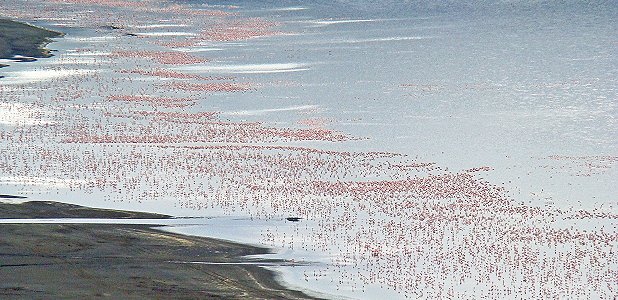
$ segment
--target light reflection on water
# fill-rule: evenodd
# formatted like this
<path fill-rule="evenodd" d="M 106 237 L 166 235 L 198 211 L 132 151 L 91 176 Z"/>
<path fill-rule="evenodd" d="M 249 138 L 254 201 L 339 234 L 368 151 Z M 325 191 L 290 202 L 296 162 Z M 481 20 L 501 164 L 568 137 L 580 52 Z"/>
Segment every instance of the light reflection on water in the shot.
<path fill-rule="evenodd" d="M 275 7 L 268 1 L 269 10 L 252 9 L 249 14 L 271 17 L 272 11 L 290 13 L 280 16 L 290 34 L 232 43 L 205 43 L 179 50 L 210 57 L 213 63 L 174 67 L 205 75 L 239 74 L 262 84 L 258 93 L 207 95 L 194 110 L 218 110 L 232 120 L 261 121 L 266 114 L 270 123 L 296 127 L 299 116 L 315 114 L 332 121 L 327 126 L 370 139 L 336 144 L 298 143 L 338 150 L 369 151 L 394 151 L 437 163 L 454 171 L 488 165 L 494 169 L 479 175 L 492 182 L 504 186 L 513 200 L 530 206 L 567 208 L 595 208 L 604 203 L 603 211 L 616 212 L 614 188 L 618 174 L 614 161 L 595 158 L 616 155 L 616 56 L 614 52 L 616 25 L 611 16 L 595 13 L 572 15 L 569 7 L 542 13 L 517 13 L 472 19 L 454 9 L 443 15 L 433 13 L 426 17 L 406 16 L 393 20 L 381 18 L 360 2 L 349 2 L 350 11 L 333 11 L 331 6 L 317 2 L 301 7 Z M 238 209 L 212 207 L 197 211 L 179 206 L 177 198 L 144 187 L 139 195 L 107 190 L 76 191 L 66 187 L 71 183 L 91 182 L 91 178 L 74 179 L 64 174 L 55 174 L 61 177 L 36 177 L 35 181 L 5 175 L 0 182 L 8 191 L 27 195 L 34 199 L 50 199 L 85 205 L 186 215 L 213 216 L 224 214 L 246 216 L 249 212 Z M 347 268 L 334 244 L 330 251 L 307 251 L 298 247 L 309 243 L 290 239 L 300 237 L 291 233 L 319 229 L 310 220 L 291 225 L 283 221 L 217 218 L 200 223 L 173 223 L 186 220 L 152 221 L 177 225 L 169 230 L 182 233 L 217 237 L 251 244 L 273 246 L 282 257 L 332 264 L 338 262 L 337 268 Z M 109 55 L 115 46 L 133 42 L 135 47 L 153 47 L 117 34 L 85 31 L 52 44 L 60 50 L 55 57 L 25 65 L 13 65 L 5 81 L 8 85 L 72 78 L 90 70 L 70 68 L 70 64 L 77 62 L 96 67 L 95 60 L 62 60 L 64 56 L 103 57 Z M 395 298 L 397 293 L 378 287 L 354 287 L 355 278 L 347 278 L 335 270 L 303 266 L 303 270 L 279 268 L 293 285 L 349 296 Z M 104 87 L 113 93 L 172 93 L 125 82 L 121 75 L 109 72 L 114 84 Z M 29 125 L 53 121 L 40 117 L 32 120 L 25 109 L 18 117 L 2 105 L 0 109 L 1 123 L 10 126 L 15 123 Z M 155 29 L 149 34 L 164 37 L 177 31 L 161 35 L 161 27 L 182 27 L 183 32 L 193 33 L 194 24 L 135 25 L 139 30 Z M 587 224 L 573 221 L 551 226 L 590 228 L 601 224 L 611 231 L 612 223 Z M 92 147 L 92 152 L 109 151 L 109 145 L 63 146 L 76 152 Z M 128 61 L 126 65 L 102 65 L 102 68 L 130 68 L 142 66 Z M 167 172 L 149 175 L 162 182 L 170 179 Z M 279 238 L 286 237 L 283 244 L 272 243 L 267 234 L 275 234 Z M 116 153 L 133 151 L 133 146 L 120 145 Z M 269 83 L 283 80 L 292 82 L 283 88 Z M 567 161 L 549 157 L 557 154 L 573 158 Z M 21 151 L 4 144 L 9 155 Z M 94 98 L 102 103 L 106 93 L 99 92 Z M 63 52 L 73 48 L 91 49 L 83 52 Z M 39 99 L 24 97 L 18 101 L 35 101 Z M 397 3 L 389 2 L 384 7 L 397 7 Z M 139 177 L 139 170 L 126 176 Z M 49 71 L 45 66 L 63 66 Z M 345 282 L 330 282 L 334 277 Z M 347 12 L 352 16 L 336 18 Z M 33 71 L 30 66 L 43 67 Z"/>

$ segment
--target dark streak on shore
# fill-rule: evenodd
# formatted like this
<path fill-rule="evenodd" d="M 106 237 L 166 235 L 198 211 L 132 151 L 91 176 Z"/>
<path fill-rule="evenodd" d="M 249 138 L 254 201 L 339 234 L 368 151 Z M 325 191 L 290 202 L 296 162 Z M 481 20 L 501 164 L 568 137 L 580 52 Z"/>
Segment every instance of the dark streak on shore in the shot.
<path fill-rule="evenodd" d="M 236 262 L 252 262 L 277 263 L 277 260 L 247 260 L 244 256 L 270 253 L 269 249 L 239 244 L 216 239 L 188 236 L 161 231 L 146 225 L 80 224 L 63 225 L 59 224 L 9 224 L 0 226 L 0 279 L 0 298 L 30 299 L 35 298 L 70 298 L 74 299 L 104 297 L 123 299 L 193 299 L 214 298 L 237 299 L 315 299 L 301 292 L 287 289 L 276 281 L 276 273 L 253 264 L 232 264 Z M 21 204 L 0 204 L 0 218 L 12 217 L 18 211 L 24 213 L 24 217 L 43 216 L 47 218 L 64 217 L 110 217 L 109 212 L 140 217 L 140 213 L 101 210 L 52 202 L 28 202 Z M 179 264 L 178 261 L 199 261 L 207 264 Z M 67 211 L 60 215 L 55 214 L 66 206 Z"/>
<path fill-rule="evenodd" d="M 4 194 L 0 194 L 0 199 L 26 199 L 27 197 L 22 196 L 10 195 Z"/>
<path fill-rule="evenodd" d="M 167 215 L 148 213 L 92 208 L 76 205 L 50 201 L 30 201 L 17 204 L 0 202 L 0 217 L 6 219 L 39 218 L 101 218 L 124 219 L 168 219 L 173 217 Z"/>

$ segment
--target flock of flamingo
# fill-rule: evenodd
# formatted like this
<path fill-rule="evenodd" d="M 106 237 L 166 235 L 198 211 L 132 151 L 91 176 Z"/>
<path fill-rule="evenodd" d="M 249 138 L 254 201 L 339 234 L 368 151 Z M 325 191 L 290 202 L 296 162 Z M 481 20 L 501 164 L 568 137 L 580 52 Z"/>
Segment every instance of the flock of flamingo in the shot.
<path fill-rule="evenodd" d="M 504 187 L 482 179 L 482 173 L 493 171 L 489 165 L 455 172 L 431 162 L 421 161 L 397 153 L 329 150 L 330 146 L 363 139 L 327 127 L 337 121 L 305 113 L 287 128 L 271 124 L 267 120 L 250 122 L 222 119 L 220 110 L 208 109 L 210 99 L 235 93 L 254 93 L 261 83 L 233 76 L 206 76 L 170 68 L 176 65 L 210 64 L 210 59 L 178 50 L 205 42 L 225 43 L 280 34 L 277 22 L 240 16 L 232 7 L 196 8 L 162 1 L 82 0 L 54 0 L 26 6 L 1 12 L 3 16 L 23 19 L 67 20 L 69 26 L 96 28 L 111 23 L 122 29 L 96 29 L 113 36 L 108 45 L 94 42 L 68 55 L 59 51 L 53 59 L 60 63 L 33 65 L 43 71 L 84 70 L 44 80 L 11 83 L 8 76 L 0 86 L 0 113 L 24 116 L 7 125 L 0 123 L 0 174 L 6 184 L 45 188 L 50 191 L 103 193 L 112 201 L 136 202 L 175 198 L 179 207 L 201 211 L 216 209 L 265 219 L 293 215 L 315 222 L 316 226 L 303 226 L 301 221 L 292 233 L 269 230 L 262 233 L 262 242 L 277 247 L 332 253 L 332 262 L 322 271 L 304 274 L 307 281 L 330 277 L 339 285 L 363 290 L 363 285 L 377 284 L 411 298 L 445 299 L 564 298 L 595 298 L 610 299 L 618 294 L 618 234 L 613 226 L 618 216 L 610 209 L 578 210 L 523 205 L 511 198 Z M 138 37 L 124 34 L 138 24 L 150 24 L 162 19 L 190 23 L 198 32 L 193 36 Z M 612 167 L 618 157 L 575 157 L 555 155 L 543 160 L 573 163 L 564 167 L 584 177 Z M 431 92 L 438 87 L 404 84 L 405 88 Z M 95 62 L 79 60 L 96 51 L 104 51 Z M 101 12 L 90 18 L 84 18 L 90 8 Z"/>

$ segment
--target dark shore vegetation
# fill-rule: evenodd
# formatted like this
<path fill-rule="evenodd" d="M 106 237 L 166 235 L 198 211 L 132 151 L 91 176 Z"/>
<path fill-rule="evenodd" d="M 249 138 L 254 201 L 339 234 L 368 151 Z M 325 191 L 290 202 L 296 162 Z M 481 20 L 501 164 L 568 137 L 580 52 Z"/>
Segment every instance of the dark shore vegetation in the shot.
<path fill-rule="evenodd" d="M 38 58 L 43 58 L 51 56 L 50 50 L 45 48 L 45 45 L 50 42 L 52 38 L 61 36 L 62 33 L 57 32 L 38 27 L 23 23 L 5 19 L 0 19 L 0 58 L 11 59 L 16 55 Z"/>
<path fill-rule="evenodd" d="M 102 297 L 116 299 L 314 299 L 301 292 L 288 289 L 277 282 L 275 273 L 260 266 L 262 264 L 284 263 L 282 261 L 249 259 L 244 256 L 268 253 L 268 249 L 208 238 L 188 236 L 161 231 L 145 225 L 80 224 L 2 224 L 0 230 L 0 299 L 92 299 Z M 0 218 L 14 218 L 17 211 L 25 217 L 110 217 L 112 213 L 146 217 L 137 213 L 93 209 L 54 202 L 27 202 L 23 204 L 0 204 Z M 168 217 L 161 215 L 151 215 L 150 217 Z M 242 264 L 250 261 L 256 264 Z"/>

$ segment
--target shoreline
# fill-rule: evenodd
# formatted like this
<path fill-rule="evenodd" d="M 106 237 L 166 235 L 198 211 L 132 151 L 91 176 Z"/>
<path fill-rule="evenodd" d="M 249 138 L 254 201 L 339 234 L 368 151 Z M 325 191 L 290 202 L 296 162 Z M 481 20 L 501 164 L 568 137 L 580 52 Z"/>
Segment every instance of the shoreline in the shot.
<path fill-rule="evenodd" d="M 12 20 L 0 18 L 0 28 L 3 28 L 0 32 L 0 59 L 5 59 L 10 61 L 25 62 L 36 61 L 36 58 L 47 58 L 53 56 L 50 49 L 45 48 L 48 43 L 52 42 L 51 38 L 60 37 L 64 35 L 63 33 L 36 26 L 30 24 Z M 9 65 L 0 63 L 0 69 Z"/>
<path fill-rule="evenodd" d="M 0 238 L 0 273 L 5 280 L 0 284 L 0 296 L 5 297 L 30 298 L 44 297 L 59 298 L 92 297 L 119 297 L 136 299 L 157 298 L 191 299 L 207 297 L 281 299 L 317 299 L 302 292 L 289 289 L 279 282 L 280 275 L 264 267 L 289 264 L 288 260 L 260 259 L 246 257 L 271 253 L 271 249 L 216 239 L 178 234 L 158 229 L 158 225 L 82 224 L 0 224 L 3 234 Z M 35 201 L 18 204 L 0 203 L 0 218 L 15 218 L 15 213 L 23 213 L 22 218 L 104 218 L 113 217 L 131 219 L 148 218 L 165 220 L 172 216 L 114 210 L 96 209 L 50 201 Z M 61 215 L 57 212 L 68 207 Z"/>

